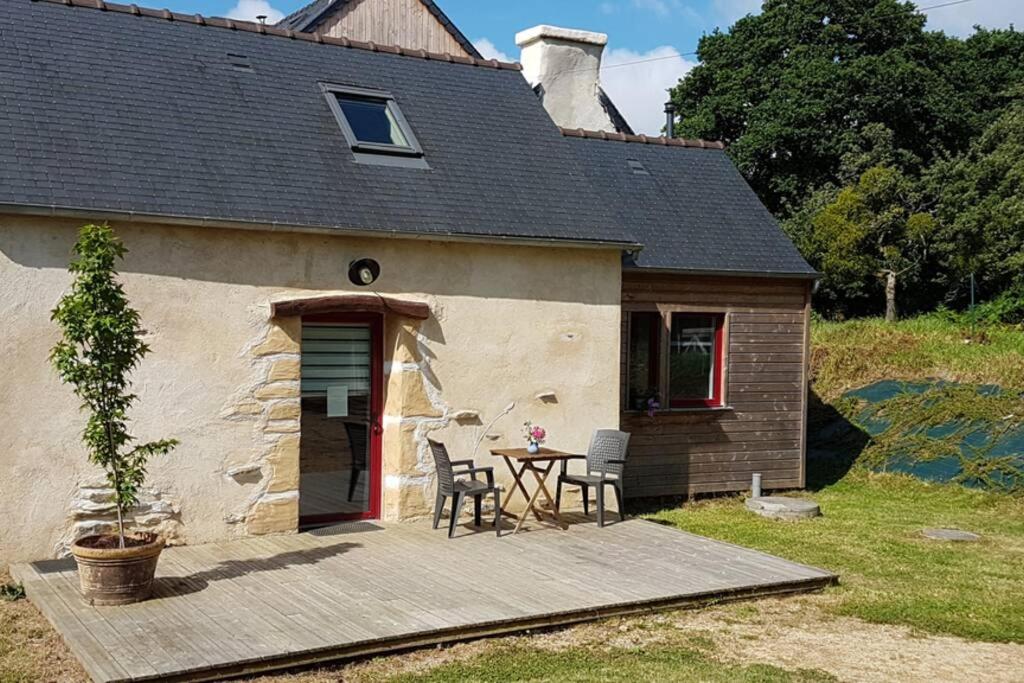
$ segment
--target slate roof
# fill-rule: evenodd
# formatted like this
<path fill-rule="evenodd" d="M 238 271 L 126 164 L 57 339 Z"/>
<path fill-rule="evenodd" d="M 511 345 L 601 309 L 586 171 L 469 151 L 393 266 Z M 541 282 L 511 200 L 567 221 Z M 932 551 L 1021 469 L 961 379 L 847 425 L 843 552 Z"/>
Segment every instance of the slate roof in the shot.
<path fill-rule="evenodd" d="M 815 275 L 728 159 L 721 144 L 557 129 L 516 65 L 363 44 L 276 28 L 87 0 L 1 0 L 0 5 L 0 210 L 237 225 L 491 239 L 565 240 L 645 249 L 625 260 L 628 268 L 746 274 Z M 394 95 L 424 149 L 431 170 L 357 164 L 319 88 L 319 82 L 386 89 Z"/>
<path fill-rule="evenodd" d="M 745 273 L 812 277 L 816 275 L 740 174 L 719 143 L 563 130 L 593 183 L 606 199 L 605 205 L 619 223 L 632 227 L 631 236 L 645 246 L 636 256 L 623 257 L 626 268 L 724 273 Z"/>
<path fill-rule="evenodd" d="M 467 58 L 404 56 L 396 50 L 342 47 L 342 41 L 279 29 L 85 0 L 56 1 L 2 0 L 0 12 L 0 206 L 60 213 L 85 211 L 198 221 L 411 234 L 633 243 L 628 229 L 614 222 L 574 161 L 571 143 L 560 134 L 516 66 Z M 318 86 L 320 81 L 387 90 L 393 94 L 424 149 L 430 170 L 357 164 Z M 239 61 L 251 63 L 251 70 L 232 65 Z"/>
<path fill-rule="evenodd" d="M 309 4 L 297 10 L 280 21 L 277 26 L 303 32 L 315 32 L 317 28 L 322 22 L 353 0 L 315 0 Z M 476 48 L 454 24 L 433 0 L 419 0 L 426 8 L 463 48 L 471 57 L 483 58 Z"/>

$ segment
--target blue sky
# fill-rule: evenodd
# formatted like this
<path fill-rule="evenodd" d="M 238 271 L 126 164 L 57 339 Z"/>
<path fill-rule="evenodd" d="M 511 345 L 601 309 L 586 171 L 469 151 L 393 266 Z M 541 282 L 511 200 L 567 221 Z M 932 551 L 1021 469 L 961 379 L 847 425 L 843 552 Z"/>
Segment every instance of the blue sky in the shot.
<path fill-rule="evenodd" d="M 662 123 L 661 103 L 666 99 L 665 91 L 695 63 L 692 54 L 701 35 L 721 26 L 723 30 L 742 15 L 759 12 L 760 0 L 436 0 L 457 26 L 488 56 L 516 60 L 518 55 L 513 36 L 517 31 L 542 23 L 608 33 L 609 41 L 602 72 L 602 83 L 637 132 L 657 133 Z M 988 27 L 1024 26 L 1024 0 L 971 0 L 928 10 L 929 27 L 967 36 L 975 23 Z M 272 21 L 304 5 L 310 0 L 136 0 L 139 4 L 166 7 L 179 11 L 252 20 L 257 14 L 267 14 Z M 941 5 L 957 0 L 918 0 L 918 7 Z"/>

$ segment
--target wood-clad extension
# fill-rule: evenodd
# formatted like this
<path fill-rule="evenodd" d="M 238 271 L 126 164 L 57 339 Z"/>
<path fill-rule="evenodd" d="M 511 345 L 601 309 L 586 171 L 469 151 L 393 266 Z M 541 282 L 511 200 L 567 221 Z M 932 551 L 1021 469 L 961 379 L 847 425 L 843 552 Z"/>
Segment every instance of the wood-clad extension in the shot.
<path fill-rule="evenodd" d="M 430 11 L 420 0 L 356 0 L 346 4 L 336 15 L 326 20 L 316 31 L 327 36 L 374 43 L 380 45 L 396 45 L 410 49 L 420 49 L 431 52 L 464 56 L 471 56 L 455 37 Z"/>
<path fill-rule="evenodd" d="M 621 372 L 621 428 L 632 434 L 625 486 L 627 497 L 674 495 L 744 490 L 750 486 L 752 472 L 762 472 L 764 488 L 796 488 L 804 485 L 807 372 L 811 281 L 804 279 L 753 278 L 623 272 Z M 641 412 L 626 409 L 630 311 L 714 313 L 725 314 L 724 407 L 716 409 L 661 410 L 653 418 Z"/>

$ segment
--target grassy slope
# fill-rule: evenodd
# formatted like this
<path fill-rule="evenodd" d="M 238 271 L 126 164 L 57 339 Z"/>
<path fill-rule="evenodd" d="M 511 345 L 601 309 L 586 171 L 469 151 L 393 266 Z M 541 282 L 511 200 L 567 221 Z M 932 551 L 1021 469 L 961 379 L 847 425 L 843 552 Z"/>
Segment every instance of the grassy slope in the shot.
<path fill-rule="evenodd" d="M 845 391 L 885 379 L 915 380 L 937 378 L 980 384 L 992 383 L 1007 388 L 1024 389 L 1024 331 L 1010 327 L 990 327 L 979 330 L 966 329 L 936 316 L 926 316 L 890 324 L 876 318 L 840 323 L 816 323 L 812 328 L 812 374 L 815 391 L 826 401 L 834 400 Z"/>

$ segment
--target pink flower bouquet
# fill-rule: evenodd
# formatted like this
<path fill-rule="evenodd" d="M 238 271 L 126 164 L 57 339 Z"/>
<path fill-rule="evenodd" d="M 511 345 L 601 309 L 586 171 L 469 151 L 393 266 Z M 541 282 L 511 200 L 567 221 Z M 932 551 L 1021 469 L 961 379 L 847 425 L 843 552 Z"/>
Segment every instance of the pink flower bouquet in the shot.
<path fill-rule="evenodd" d="M 538 425 L 534 425 L 528 421 L 524 423 L 525 431 L 525 437 L 529 445 L 537 447 L 546 440 L 546 430 L 542 427 Z"/>

